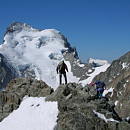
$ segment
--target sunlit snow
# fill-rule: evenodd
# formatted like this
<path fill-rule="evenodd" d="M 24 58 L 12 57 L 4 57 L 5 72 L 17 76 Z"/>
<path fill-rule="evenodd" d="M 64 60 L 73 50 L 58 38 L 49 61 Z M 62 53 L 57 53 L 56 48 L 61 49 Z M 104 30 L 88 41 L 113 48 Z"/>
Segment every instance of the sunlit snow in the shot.
<path fill-rule="evenodd" d="M 106 71 L 106 70 L 110 65 L 111 64 L 108 63 L 104 64 L 104 65 L 100 67 L 96 67 L 94 72 L 90 74 L 88 74 L 89 77 L 85 80 L 79 82 L 80 84 L 81 82 L 83 86 L 87 84 L 90 84 L 95 76 L 102 72 Z"/>
<path fill-rule="evenodd" d="M 115 105 L 117 105 L 119 101 L 115 101 Z"/>
<path fill-rule="evenodd" d="M 112 88 L 107 89 L 109 90 L 106 89 L 104 90 L 103 95 L 104 96 L 110 92 L 111 93 L 113 93 L 113 89 L 115 88 L 110 87 Z"/>
<path fill-rule="evenodd" d="M 123 62 L 122 65 L 122 69 L 126 68 L 127 66 L 127 64 Z"/>
<path fill-rule="evenodd" d="M 45 102 L 45 101 L 43 97 L 38 98 L 30 97 L 25 97 L 20 106 L 17 110 L 15 110 L 6 118 L 0 123 L 0 130 L 53 130 L 54 126 L 55 128 L 58 113 L 57 102 Z"/>
<path fill-rule="evenodd" d="M 119 121 L 115 120 L 112 118 L 107 119 L 104 114 L 99 113 L 94 110 L 92 111 L 100 118 L 106 122 L 110 121 L 114 122 L 118 122 Z"/>
<path fill-rule="evenodd" d="M 99 66 L 102 65 L 107 64 L 109 62 L 105 60 L 102 60 L 90 58 L 88 61 L 89 63 L 93 63 L 93 62 L 99 65 Z"/>

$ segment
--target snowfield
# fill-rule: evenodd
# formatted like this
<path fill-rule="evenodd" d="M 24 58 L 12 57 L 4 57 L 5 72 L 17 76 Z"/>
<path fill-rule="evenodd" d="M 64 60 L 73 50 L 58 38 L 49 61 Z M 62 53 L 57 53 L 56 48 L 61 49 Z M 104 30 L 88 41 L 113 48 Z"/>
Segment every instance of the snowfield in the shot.
<path fill-rule="evenodd" d="M 89 77 L 88 78 L 84 80 L 79 82 L 80 83 L 84 86 L 84 85 L 89 84 L 92 82 L 93 78 L 101 72 L 105 72 L 106 70 L 110 65 L 109 63 L 106 63 L 100 67 L 96 67 L 94 72 L 90 74 L 88 74 Z"/>
<path fill-rule="evenodd" d="M 53 130 L 54 126 L 55 128 L 58 113 L 57 102 L 45 102 L 44 98 L 42 97 L 38 98 L 30 97 L 25 97 L 22 102 L 20 106 L 17 110 L 15 110 L 6 118 L 0 123 L 0 130 L 44 130 Z"/>

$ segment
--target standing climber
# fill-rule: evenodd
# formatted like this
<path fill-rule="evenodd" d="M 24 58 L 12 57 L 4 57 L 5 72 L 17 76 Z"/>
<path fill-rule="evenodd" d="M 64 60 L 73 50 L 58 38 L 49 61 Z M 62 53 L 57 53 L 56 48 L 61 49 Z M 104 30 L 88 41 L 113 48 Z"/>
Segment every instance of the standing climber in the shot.
<path fill-rule="evenodd" d="M 68 70 L 67 65 L 63 62 L 65 61 L 61 61 L 58 65 L 56 69 L 58 75 L 59 72 L 59 74 L 60 86 L 62 83 L 62 73 L 64 75 L 65 83 L 66 84 L 67 84 L 67 80 L 66 71 L 68 72 Z"/>

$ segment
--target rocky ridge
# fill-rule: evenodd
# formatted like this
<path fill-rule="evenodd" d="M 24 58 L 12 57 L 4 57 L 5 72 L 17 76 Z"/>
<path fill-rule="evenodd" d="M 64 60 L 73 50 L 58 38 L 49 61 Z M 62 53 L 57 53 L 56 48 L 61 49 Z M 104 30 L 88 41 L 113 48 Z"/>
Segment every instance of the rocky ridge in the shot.
<path fill-rule="evenodd" d="M 127 123 L 123 121 L 122 120 L 118 115 L 114 109 L 115 105 L 114 106 L 113 102 L 106 100 L 100 100 L 90 94 L 86 87 L 83 88 L 80 84 L 71 83 L 66 85 L 60 86 L 52 94 L 47 96 L 46 99 L 46 101 L 57 101 L 58 103 L 59 114 L 58 115 L 57 125 L 55 128 L 55 130 L 101 130 L 121 130 L 128 129 L 130 128 L 130 124 Z"/>
<path fill-rule="evenodd" d="M 34 79 L 27 78 L 23 78 L 19 79 L 17 78 L 13 80 L 7 85 L 6 90 L 7 91 L 0 91 L 0 121 L 1 121 L 6 117 L 14 110 L 16 110 L 19 106 L 24 97 L 24 96 L 28 95 L 26 96 L 37 97 L 44 97 L 52 93 L 53 91 L 54 90 L 45 83 L 45 82 Z"/>
<path fill-rule="evenodd" d="M 106 95 L 106 96 L 115 102 L 116 106 L 115 108 L 120 115 L 121 116 L 125 118 L 130 116 L 130 108 L 129 110 L 130 102 L 130 70 L 130 52 L 129 52 L 122 56 L 118 59 L 112 62 L 111 66 L 104 72 L 101 73 L 94 78 L 94 81 L 99 80 L 104 81 L 106 84 L 106 88 L 107 90 L 111 89 L 113 90 Z"/>
<path fill-rule="evenodd" d="M 83 130 L 87 129 L 92 130 L 121 130 L 128 129 L 130 128 L 130 124 L 122 120 L 116 112 L 114 108 L 115 106 L 112 101 L 104 100 L 100 100 L 98 99 L 94 96 L 90 94 L 87 88 L 88 87 L 82 87 L 81 84 L 71 83 L 64 85 L 59 86 L 55 91 L 45 83 L 45 82 L 27 78 L 22 78 L 24 79 L 15 79 L 10 82 L 7 87 L 5 92 L 0 92 L 0 119 L 1 121 L 6 117 L 14 110 L 16 110 L 19 106 L 24 96 L 41 97 L 47 97 L 44 99 L 48 102 L 49 101 L 56 101 L 58 102 L 58 106 L 59 112 L 58 117 L 57 124 L 54 129 L 57 130 Z"/>

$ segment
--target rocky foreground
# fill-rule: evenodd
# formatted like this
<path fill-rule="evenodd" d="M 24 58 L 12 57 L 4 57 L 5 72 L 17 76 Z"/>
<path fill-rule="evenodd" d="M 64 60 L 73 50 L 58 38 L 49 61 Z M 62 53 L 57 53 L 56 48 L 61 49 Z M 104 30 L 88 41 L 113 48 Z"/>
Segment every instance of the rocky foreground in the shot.
<path fill-rule="evenodd" d="M 26 95 L 34 97 L 46 97 L 46 101 L 56 101 L 58 102 L 58 106 L 59 112 L 58 117 L 57 124 L 54 129 L 57 130 L 126 130 L 130 129 L 130 124 L 122 119 L 116 112 L 114 109 L 115 105 L 110 101 L 106 99 L 102 100 L 98 99 L 89 92 L 87 87 L 83 87 L 79 84 L 74 83 L 70 83 L 66 85 L 62 85 L 58 87 L 55 91 L 45 83 L 42 81 L 24 78 L 25 79 L 15 79 L 10 82 L 7 87 L 5 92 L 0 92 L 0 119 L 1 121 L 6 117 L 14 110 L 18 108 L 24 96 Z"/>

